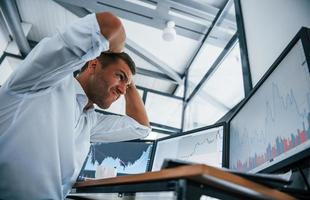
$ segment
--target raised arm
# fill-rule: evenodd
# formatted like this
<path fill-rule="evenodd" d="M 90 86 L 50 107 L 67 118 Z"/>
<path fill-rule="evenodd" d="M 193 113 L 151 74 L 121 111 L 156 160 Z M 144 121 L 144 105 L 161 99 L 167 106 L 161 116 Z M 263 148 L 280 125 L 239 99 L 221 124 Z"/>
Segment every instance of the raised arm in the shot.
<path fill-rule="evenodd" d="M 101 52 L 109 50 L 115 52 L 121 52 L 124 46 L 125 36 L 124 29 L 119 19 L 110 13 L 100 13 L 98 14 L 92 14 L 78 20 L 73 24 L 67 27 L 65 31 L 54 35 L 53 37 L 45 38 L 36 46 L 16 69 L 3 87 L 13 92 L 22 93 L 36 92 L 48 88 L 69 75 L 76 70 L 80 69 L 86 62 L 95 58 L 100 55 Z"/>
<path fill-rule="evenodd" d="M 109 42 L 110 46 L 109 50 L 113 52 L 119 52 L 123 51 L 126 36 L 125 33 L 123 26 L 121 22 L 117 17 L 110 13 L 106 12 L 102 13 L 97 13 L 96 16 L 100 29 L 101 33 Z"/>
<path fill-rule="evenodd" d="M 141 124 L 145 126 L 150 127 L 149 121 L 147 116 L 145 108 L 141 98 L 134 83 L 132 82 L 126 91 L 125 97 L 126 103 L 126 115 L 127 115 L 131 117 Z"/>

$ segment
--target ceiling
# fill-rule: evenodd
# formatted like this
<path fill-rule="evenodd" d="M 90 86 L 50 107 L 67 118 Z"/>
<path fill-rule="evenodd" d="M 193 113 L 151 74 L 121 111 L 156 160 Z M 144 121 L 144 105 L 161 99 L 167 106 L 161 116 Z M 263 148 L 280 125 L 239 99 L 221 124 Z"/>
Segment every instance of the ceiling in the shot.
<path fill-rule="evenodd" d="M 80 17 L 90 13 L 106 11 L 112 12 L 120 18 L 125 28 L 127 37 L 125 51 L 132 56 L 138 68 L 135 78 L 135 83 L 139 86 L 171 94 L 176 94 L 177 88 L 182 88 L 183 84 L 184 73 L 189 67 L 200 48 L 206 36 L 210 31 L 224 6 L 227 4 L 227 0 L 117 0 L 24 0 L 16 0 L 18 11 L 21 21 L 32 25 L 29 33 L 26 38 L 31 41 L 38 42 L 44 37 L 53 35 L 58 31 L 62 31 L 68 25 Z M 221 28 L 212 31 L 208 39 L 214 46 L 222 46 L 222 41 L 226 41 L 228 36 L 236 26 L 234 20 L 230 20 L 228 16 L 225 20 L 216 23 L 221 23 Z M 162 39 L 162 31 L 170 20 L 174 20 L 177 35 L 173 41 L 167 42 Z"/>

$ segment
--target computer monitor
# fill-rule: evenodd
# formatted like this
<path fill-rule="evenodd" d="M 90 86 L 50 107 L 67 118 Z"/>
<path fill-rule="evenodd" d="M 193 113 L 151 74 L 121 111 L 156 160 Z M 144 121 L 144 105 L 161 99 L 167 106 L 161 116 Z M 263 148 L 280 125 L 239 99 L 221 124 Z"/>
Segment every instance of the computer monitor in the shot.
<path fill-rule="evenodd" d="M 91 145 L 90 151 L 84 164 L 79 175 L 79 179 L 84 178 L 95 178 L 95 172 L 98 165 L 116 168 L 117 172 L 117 176 L 132 174 L 143 173 L 149 170 L 150 157 L 152 152 L 153 145 L 153 141 L 137 141 L 132 141 L 109 143 L 95 143 Z"/>
<path fill-rule="evenodd" d="M 222 124 L 218 124 L 190 131 L 180 134 L 175 135 L 165 138 L 157 140 L 155 146 L 151 171 L 156 171 L 160 170 L 163 163 L 164 159 L 177 159 L 196 163 L 200 163 L 218 167 L 222 167 L 223 138 L 225 123 L 220 123 Z"/>
<path fill-rule="evenodd" d="M 310 77 L 309 70 L 310 58 L 309 29 L 302 28 L 274 63 L 255 87 L 249 96 L 241 105 L 234 114 L 229 123 L 229 168 L 235 170 L 245 172 L 273 172 L 291 164 L 305 157 L 310 155 Z"/>

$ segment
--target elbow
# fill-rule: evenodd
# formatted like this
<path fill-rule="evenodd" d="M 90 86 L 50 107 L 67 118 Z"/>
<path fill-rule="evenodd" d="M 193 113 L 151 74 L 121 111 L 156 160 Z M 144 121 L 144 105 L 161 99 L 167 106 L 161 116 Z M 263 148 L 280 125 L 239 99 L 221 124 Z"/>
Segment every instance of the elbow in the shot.
<path fill-rule="evenodd" d="M 116 16 L 109 12 L 100 12 L 102 13 L 97 13 L 96 16 L 102 35 L 104 35 L 108 41 L 114 40 L 115 37 L 119 37 L 119 40 L 122 39 L 125 41 L 125 37 L 124 30 L 121 20 Z"/>
<path fill-rule="evenodd" d="M 151 128 L 146 126 L 145 127 L 144 126 L 142 130 L 141 128 L 139 132 L 140 134 L 140 138 L 142 139 L 148 137 L 151 132 Z"/>
<path fill-rule="evenodd" d="M 121 20 L 116 16 L 113 14 L 109 12 L 105 12 L 101 13 L 106 20 L 107 25 L 111 25 L 109 26 L 114 28 L 111 28 L 116 31 L 116 32 L 121 30 L 123 27 Z"/>

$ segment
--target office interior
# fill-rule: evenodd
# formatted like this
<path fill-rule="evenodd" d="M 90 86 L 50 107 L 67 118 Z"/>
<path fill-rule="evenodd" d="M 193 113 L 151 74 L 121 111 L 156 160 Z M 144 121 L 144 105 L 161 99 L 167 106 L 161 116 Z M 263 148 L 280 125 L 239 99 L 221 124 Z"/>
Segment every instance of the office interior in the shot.
<path fill-rule="evenodd" d="M 150 120 L 152 131 L 144 141 L 135 141 L 127 147 L 148 144 L 152 144 L 153 149 L 149 151 L 148 162 L 145 171 L 160 170 L 162 162 L 155 166 L 156 158 L 156 148 L 169 140 L 173 141 L 187 135 L 203 132 L 221 140 L 212 158 L 202 162 L 211 166 L 228 168 L 244 172 L 261 173 L 284 173 L 291 170 L 293 183 L 288 186 L 305 192 L 310 191 L 310 112 L 309 73 L 310 4 L 310 0 L 191 0 L 123 0 L 119 1 L 99 0 L 79 1 L 73 0 L 0 0 L 0 79 L 1 86 L 28 54 L 42 39 L 63 30 L 77 19 L 91 13 L 106 11 L 112 12 L 120 18 L 125 28 L 127 36 L 125 50 L 135 61 L 138 70 L 134 79 Z M 301 65 L 305 67 L 304 82 L 292 88 L 287 88 L 303 79 L 293 75 L 284 81 L 287 85 L 277 85 L 271 78 L 277 76 L 276 80 L 281 80 L 281 72 L 276 71 L 282 67 L 290 67 L 285 62 L 291 63 L 303 58 Z M 96 106 L 96 111 L 104 114 L 125 115 L 125 99 L 121 98 L 106 111 Z M 101 165 L 94 157 L 96 148 L 100 149 L 101 144 L 94 144 L 84 165 Z M 245 160 L 238 162 L 238 155 L 246 151 L 253 152 L 256 160 L 253 166 Z M 280 153 L 273 153 L 279 142 L 291 143 L 291 134 L 297 137 L 295 144 L 290 144 Z M 269 143 L 272 155 L 263 161 L 259 157 L 262 148 L 269 148 Z M 284 106 L 273 107 L 268 96 L 273 99 L 279 96 L 279 102 L 285 101 Z M 257 132 L 248 132 L 243 135 L 236 133 L 236 129 L 243 130 L 250 127 L 256 128 Z M 273 88 L 270 93 L 261 95 L 270 81 Z M 240 148 L 232 141 L 236 136 L 241 144 L 249 144 Z M 278 127 L 282 131 L 278 136 L 268 132 Z M 292 114 L 295 108 L 295 112 L 302 112 L 300 119 Z M 305 102 L 299 104 L 298 99 L 305 95 Z M 278 126 L 267 130 L 261 127 L 271 125 Z M 185 160 L 191 162 L 199 162 L 199 159 Z M 300 121 L 296 127 L 292 121 Z M 291 97 L 290 104 L 284 99 Z M 285 112 L 291 104 L 292 110 Z M 277 117 L 284 121 L 275 122 Z M 285 156 L 277 160 L 278 155 Z M 221 132 L 220 136 L 213 131 Z M 187 140 L 187 145 L 193 145 Z M 161 155 L 166 155 L 164 150 Z M 109 144 L 113 150 L 113 144 Z M 87 159 L 93 160 L 87 163 Z"/>

